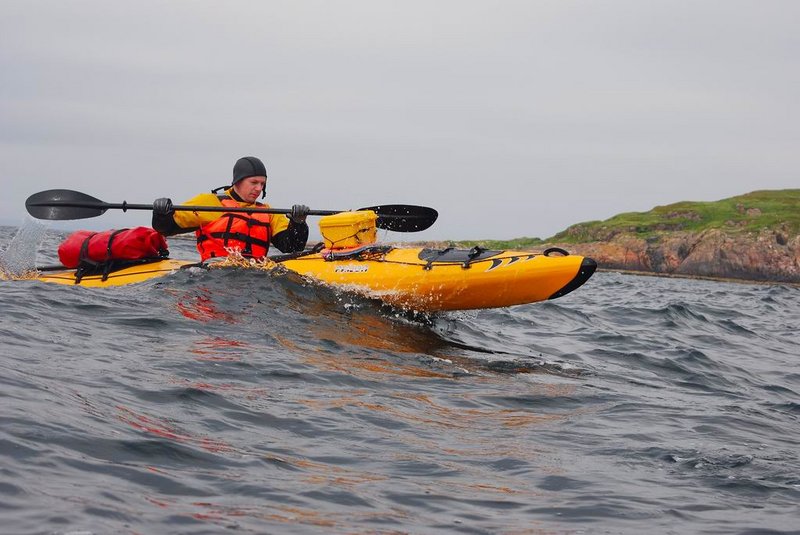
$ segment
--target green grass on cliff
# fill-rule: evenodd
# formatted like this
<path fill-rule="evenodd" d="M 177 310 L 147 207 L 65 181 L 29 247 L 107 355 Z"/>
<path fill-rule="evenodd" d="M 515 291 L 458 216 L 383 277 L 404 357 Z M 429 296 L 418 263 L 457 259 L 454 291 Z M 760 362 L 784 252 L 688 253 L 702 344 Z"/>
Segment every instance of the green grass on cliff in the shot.
<path fill-rule="evenodd" d="M 608 240 L 620 234 L 627 234 L 646 239 L 671 231 L 696 232 L 711 229 L 721 229 L 730 234 L 756 232 L 765 229 L 782 229 L 786 232 L 794 234 L 800 233 L 800 189 L 757 191 L 743 195 L 712 202 L 694 202 L 686 201 L 657 207 L 647 212 L 622 213 L 604 221 L 593 221 L 576 224 L 548 239 L 549 242 L 575 243 Z"/>
<path fill-rule="evenodd" d="M 647 212 L 622 213 L 604 221 L 590 221 L 576 224 L 545 240 L 525 237 L 509 240 L 456 241 L 450 244 L 459 247 L 470 247 L 477 245 L 493 249 L 527 249 L 546 243 L 581 243 L 595 241 L 607 241 L 618 235 L 625 234 L 647 239 L 673 231 L 698 232 L 709 229 L 721 229 L 730 234 L 759 231 L 766 228 L 779 229 L 792 234 L 800 234 L 800 189 L 764 190 L 713 202 L 695 202 L 687 201 L 656 207 Z"/>
<path fill-rule="evenodd" d="M 544 241 L 538 238 L 523 237 L 509 240 L 477 240 L 453 241 L 449 242 L 450 246 L 462 248 L 470 248 L 476 245 L 484 248 L 501 250 L 520 249 L 525 250 L 544 243 Z"/>

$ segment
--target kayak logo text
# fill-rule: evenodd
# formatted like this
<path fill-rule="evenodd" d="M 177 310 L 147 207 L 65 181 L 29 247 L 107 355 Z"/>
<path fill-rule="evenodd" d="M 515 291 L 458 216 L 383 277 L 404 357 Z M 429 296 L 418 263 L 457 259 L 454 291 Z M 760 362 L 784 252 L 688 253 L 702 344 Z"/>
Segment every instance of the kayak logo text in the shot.
<path fill-rule="evenodd" d="M 337 273 L 360 273 L 368 271 L 368 265 L 355 265 L 351 264 L 349 265 L 340 265 L 336 266 L 334 271 Z"/>

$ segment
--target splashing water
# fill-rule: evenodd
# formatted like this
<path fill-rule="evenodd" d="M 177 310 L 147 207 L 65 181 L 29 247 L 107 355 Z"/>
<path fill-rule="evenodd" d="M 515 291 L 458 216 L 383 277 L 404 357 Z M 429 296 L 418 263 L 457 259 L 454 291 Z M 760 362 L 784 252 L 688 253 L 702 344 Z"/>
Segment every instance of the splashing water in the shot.
<path fill-rule="evenodd" d="M 48 228 L 47 224 L 26 215 L 22 224 L 6 249 L 0 255 L 0 278 L 6 279 L 17 278 L 15 279 L 32 277 L 36 272 L 36 256 Z"/>

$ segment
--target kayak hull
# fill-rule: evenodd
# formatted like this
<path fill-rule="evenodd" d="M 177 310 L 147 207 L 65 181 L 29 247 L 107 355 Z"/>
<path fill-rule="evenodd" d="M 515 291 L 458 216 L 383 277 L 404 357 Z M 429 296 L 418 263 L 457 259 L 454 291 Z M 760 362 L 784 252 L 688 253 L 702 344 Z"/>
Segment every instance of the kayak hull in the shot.
<path fill-rule="evenodd" d="M 393 249 L 380 261 L 352 259 L 324 261 L 318 255 L 284 261 L 283 265 L 290 270 L 326 283 L 347 288 L 382 300 L 396 306 L 426 311 L 461 310 L 504 307 L 540 301 L 562 296 L 583 284 L 595 272 L 595 261 L 579 256 L 548 256 L 528 252 L 506 251 L 490 257 L 471 262 L 427 262 L 419 258 L 420 249 Z"/>
<path fill-rule="evenodd" d="M 429 250 L 384 247 L 370 249 L 348 256 L 319 253 L 281 260 L 281 266 L 311 279 L 370 297 L 378 298 L 391 305 L 422 311 L 464 310 L 513 306 L 561 297 L 582 285 L 595 272 L 596 264 L 592 259 L 574 255 L 558 256 L 518 251 L 493 251 L 468 257 L 466 250 L 457 261 L 451 253 L 425 256 Z M 104 281 L 102 275 L 84 275 L 78 284 L 87 287 L 109 287 L 129 285 L 164 276 L 194 262 L 167 259 L 114 271 Z M 75 270 L 39 274 L 37 279 L 43 282 L 76 285 Z"/>

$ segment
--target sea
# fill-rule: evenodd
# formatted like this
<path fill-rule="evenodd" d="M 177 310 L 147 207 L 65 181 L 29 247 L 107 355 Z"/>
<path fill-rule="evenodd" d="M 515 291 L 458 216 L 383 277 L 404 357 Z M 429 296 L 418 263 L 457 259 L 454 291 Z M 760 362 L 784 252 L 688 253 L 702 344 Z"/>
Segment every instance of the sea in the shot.
<path fill-rule="evenodd" d="M 429 315 L 405 311 L 287 274 L 248 269 L 182 271 L 155 281 L 120 288 L 92 289 L 22 280 L 0 280 L 0 532 L 10 534 L 433 534 L 800 534 L 800 289 L 792 286 L 664 278 L 599 271 L 582 287 L 560 299 L 516 307 Z M 37 264 L 53 264 L 63 234 L 49 229 L 34 250 Z M 16 227 L 1 227 L 0 248 L 8 257 L 20 242 Z M 197 258 L 191 240 L 171 240 L 172 257 Z"/>

